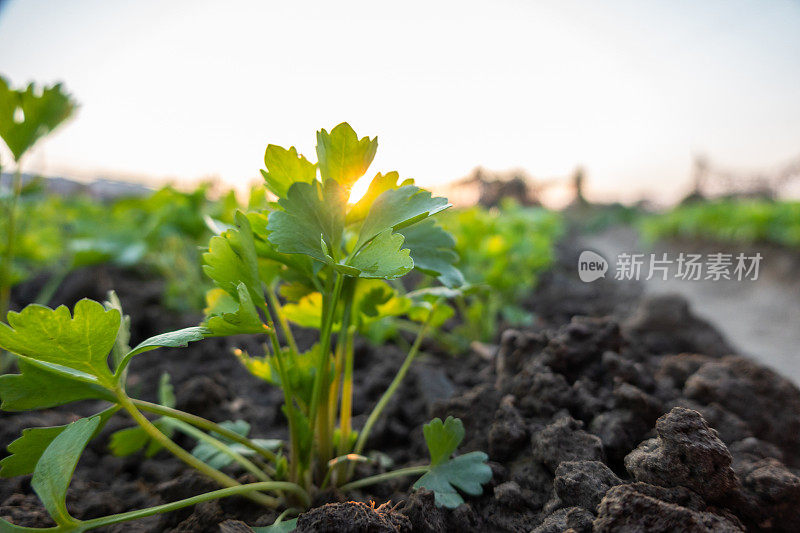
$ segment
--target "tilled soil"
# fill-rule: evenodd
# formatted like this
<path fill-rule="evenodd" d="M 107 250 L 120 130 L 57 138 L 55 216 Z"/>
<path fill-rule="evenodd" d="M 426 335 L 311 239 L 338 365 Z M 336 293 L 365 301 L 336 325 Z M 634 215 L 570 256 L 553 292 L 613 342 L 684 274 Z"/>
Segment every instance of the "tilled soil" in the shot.
<path fill-rule="evenodd" d="M 369 447 L 387 453 L 397 467 L 422 463 L 427 456 L 420 426 L 434 416 L 459 416 L 468 432 L 459 452 L 486 450 L 494 475 L 484 494 L 453 510 L 436 509 L 430 492 L 410 493 L 411 480 L 397 480 L 345 496 L 331 491 L 317 496 L 314 509 L 300 516 L 297 531 L 409 532 L 704 531 L 800 531 L 800 389 L 772 371 L 738 355 L 708 323 L 695 317 L 681 297 L 642 298 L 636 288 L 603 282 L 583 284 L 573 275 L 574 251 L 564 248 L 561 263 L 545 277 L 530 302 L 540 321 L 530 331 L 505 331 L 492 358 L 476 353 L 453 357 L 434 353 L 418 360 L 370 440 Z M 229 353 L 235 345 L 258 350 L 254 339 L 209 339 L 182 349 L 154 351 L 137 357 L 130 370 L 130 389 L 139 397 L 153 400 L 160 373 L 168 371 L 175 382 L 179 408 L 216 420 L 245 419 L 256 437 L 286 437 L 279 391 L 250 376 Z M 111 457 L 107 450 L 109 432 L 132 424 L 119 414 L 87 449 L 69 491 L 68 506 L 76 517 L 86 519 L 184 498 L 215 487 L 163 451 L 152 459 Z M 99 268 L 72 278 L 56 299 L 69 304 L 82 295 L 102 299 L 107 288 L 116 288 L 133 320 L 134 342 L 163 331 L 196 323 L 199 317 L 171 315 L 158 305 L 159 283 L 137 281 L 135 273 Z M 268 525 L 276 516 L 238 497 L 106 529 L 110 531 L 231 532 L 250 530 L 243 524 Z M 356 356 L 356 428 L 388 384 L 405 355 L 393 346 L 376 348 L 360 343 Z M 29 477 L 0 481 L 0 516 L 23 526 L 52 526 L 30 487 Z M 87 402 L 56 410 L 1 414 L 0 445 L 6 446 L 26 427 L 60 424 L 99 411 L 99 403 Z M 361 467 L 360 476 L 378 472 L 376 467 Z"/>

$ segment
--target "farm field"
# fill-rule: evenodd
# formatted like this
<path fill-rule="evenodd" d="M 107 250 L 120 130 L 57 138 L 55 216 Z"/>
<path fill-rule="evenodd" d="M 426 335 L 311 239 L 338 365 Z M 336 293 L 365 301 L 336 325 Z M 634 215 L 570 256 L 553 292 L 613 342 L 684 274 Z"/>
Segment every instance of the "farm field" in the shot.
<path fill-rule="evenodd" d="M 576 2 L 420 3 L 136 2 L 0 2 L 0 193 L 0 533 L 717 533 L 795 533 L 800 531 L 800 173 L 797 97 L 800 10 L 793 3 L 684 3 Z"/>
<path fill-rule="evenodd" d="M 735 472 L 747 480 L 762 454 L 780 458 L 781 469 L 798 464 L 793 437 L 783 429 L 799 422 L 797 387 L 778 374 L 734 353 L 759 331 L 745 330 L 742 338 L 727 334 L 718 309 L 702 306 L 718 285 L 684 291 L 685 298 L 652 287 L 650 282 L 614 280 L 612 275 L 588 284 L 577 279 L 579 250 L 594 249 L 608 258 L 633 247 L 638 226 L 658 250 L 694 239 L 695 247 L 749 245 L 790 262 L 797 250 L 769 239 L 770 231 L 715 242 L 713 235 L 727 234 L 721 221 L 713 234 L 651 233 L 660 219 L 673 220 L 678 210 L 661 215 L 638 214 L 629 226 L 616 224 L 582 233 L 580 216 L 533 207 L 521 207 L 509 199 L 501 208 L 450 209 L 433 228 L 454 239 L 435 241 L 454 247 L 438 270 L 423 271 L 401 284 L 382 282 L 369 290 L 379 306 L 349 330 L 353 362 L 351 428 L 362 428 L 403 366 L 408 372 L 374 421 L 361 453 L 371 450 L 352 470 L 353 479 L 368 479 L 400 469 L 417 469 L 427 447 L 420 427 L 433 418 L 457 417 L 465 429 L 460 454 L 487 453 L 487 482 L 463 506 L 437 505 L 437 490 L 411 489 L 412 478 L 387 476 L 378 484 L 348 489 L 349 501 L 401 501 L 401 506 L 379 508 L 362 519 L 425 531 L 430 523 L 469 530 L 517 530 L 538 523 L 539 529 L 610 524 L 632 519 L 614 501 L 645 497 L 653 484 L 626 484 L 626 477 L 651 480 L 646 449 L 638 446 L 655 426 L 660 446 L 667 446 L 675 424 L 692 427 L 690 439 L 713 439 L 721 461 L 733 456 Z M 269 452 L 291 437 L 280 407 L 284 397 L 263 344 L 238 320 L 242 309 L 213 313 L 232 294 L 202 270 L 217 266 L 218 243 L 234 243 L 248 222 L 273 208 L 256 188 L 244 206 L 227 193 L 210 200 L 207 188 L 185 193 L 166 188 L 141 197 L 98 200 L 85 195 L 65 196 L 49 194 L 44 181 L 30 183 L 22 191 L 10 309 L 20 311 L 33 302 L 80 311 L 84 297 L 124 311 L 129 347 L 172 330 L 193 336 L 157 342 L 165 348 L 135 356 L 126 370 L 126 390 L 135 400 L 217 421 Z M 118 415 L 102 421 L 103 430 L 88 443 L 66 497 L 71 515 L 85 523 L 217 489 L 215 484 L 142 436 L 134 438 L 130 420 Z M 20 456 L 19 436 L 26 427 L 54 427 L 103 411 L 106 400 L 91 400 L 31 412 L 12 373 L 30 368 L 12 360 L 0 386 L 4 403 L 2 441 L 12 453 L 2 461 L 2 515 L 20 526 L 45 527 L 52 523 L 22 474 L 35 465 Z M 281 513 L 234 497 L 110 526 L 106 530 L 231 530 L 244 522 L 258 531 L 274 523 Z M 731 510 L 721 515 L 696 506 L 680 519 L 718 520 L 730 527 L 758 523 L 777 511 L 776 502 L 766 507 L 758 490 L 722 478 L 712 488 L 690 475 L 682 482 Z M 287 278 L 271 287 L 288 327 L 276 340 L 281 345 L 291 336 L 298 354 L 314 348 L 321 311 L 314 291 L 293 289 L 296 278 Z M 204 449 L 196 431 L 166 431 L 182 449 L 240 483 L 258 482 L 247 454 L 238 461 Z M 284 523 L 303 531 L 334 523 L 345 529 L 359 523 L 353 503 L 322 506 Z M 746 345 L 748 354 L 795 377 L 790 363 L 775 358 L 792 339 Z M 609 484 L 604 495 L 592 495 L 596 516 L 574 489 L 574 475 Z M 209 329 L 215 316 L 223 319 L 224 336 L 193 337 L 199 323 Z M 311 506 L 343 501 L 344 492 L 331 488 L 317 495 Z M 746 491 L 755 505 L 733 508 L 735 491 Z M 25 325 L 25 312 L 9 322 L 19 332 Z M 70 400 L 56 397 L 38 401 L 44 407 Z M 758 403 L 736 403 L 748 394 L 761 398 Z M 214 441 L 229 449 L 235 442 L 216 436 Z M 420 352 L 409 367 L 408 350 Z M 18 350 L 37 360 L 24 344 Z M 14 343 L 7 329 L 2 342 Z M 778 327 L 793 323 L 791 314 Z"/>

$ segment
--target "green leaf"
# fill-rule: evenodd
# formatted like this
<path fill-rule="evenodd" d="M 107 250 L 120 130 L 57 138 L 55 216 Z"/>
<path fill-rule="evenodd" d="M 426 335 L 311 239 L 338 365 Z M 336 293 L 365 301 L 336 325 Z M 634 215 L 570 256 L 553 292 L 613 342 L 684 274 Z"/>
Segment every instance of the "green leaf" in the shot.
<path fill-rule="evenodd" d="M 492 470 L 486 463 L 488 456 L 482 452 L 471 452 L 447 461 L 434 467 L 417 481 L 413 486 L 415 490 L 425 488 L 434 492 L 436 506 L 441 507 L 454 508 L 465 502 L 456 489 L 460 490 L 468 495 L 477 496 L 482 493 L 482 485 L 489 482 L 492 477 Z"/>
<path fill-rule="evenodd" d="M 344 228 L 345 210 L 347 199 L 347 192 L 334 181 L 328 179 L 323 186 L 319 182 L 307 183 L 296 183 L 291 186 L 286 197 L 280 200 L 280 204 L 284 211 L 270 212 L 267 229 L 270 231 L 268 239 L 278 252 L 289 254 L 304 254 L 324 263 L 334 263 L 335 259 L 331 254 L 338 254 Z"/>
<path fill-rule="evenodd" d="M 239 285 L 243 282 L 249 292 L 252 300 L 257 306 L 265 303 L 259 272 L 258 262 L 253 235 L 249 220 L 245 215 L 238 211 L 235 215 L 235 228 L 231 228 L 220 235 L 212 237 L 209 243 L 209 251 L 203 255 L 204 266 L 203 270 L 216 284 L 235 299 L 239 298 Z"/>
<path fill-rule="evenodd" d="M 375 279 L 371 280 L 360 280 L 357 285 L 354 300 L 355 307 L 361 314 L 361 321 L 363 322 L 390 316 L 398 316 L 406 313 L 411 304 L 411 300 L 398 294 L 389 284 L 381 280 Z"/>
<path fill-rule="evenodd" d="M 208 442 L 200 441 L 192 451 L 193 455 L 210 466 L 217 469 L 223 468 L 229 465 L 233 462 L 233 458 L 229 455 L 218 449 Z M 244 456 L 254 455 L 256 452 L 250 448 L 235 442 L 215 432 L 211 432 L 210 436 L 226 444 L 228 448 L 237 453 Z M 220 423 L 221 426 L 246 438 L 250 430 L 250 424 L 243 420 L 237 420 L 235 421 L 225 421 Z M 253 439 L 250 441 L 258 446 L 267 450 L 274 451 L 278 450 L 282 445 L 282 441 L 273 439 Z"/>
<path fill-rule="evenodd" d="M 113 394 L 101 386 L 71 379 L 61 374 L 46 370 L 21 358 L 18 362 L 20 374 L 8 374 L 0 376 L 0 399 L 2 399 L 1 409 L 7 411 L 22 411 L 48 408 L 76 401 L 87 399 L 103 399 L 114 403 L 115 399 Z"/>
<path fill-rule="evenodd" d="M 77 105 L 68 94 L 62 91 L 61 85 L 57 84 L 40 90 L 31 84 L 24 91 L 11 89 L 7 81 L 0 76 L 0 136 L 5 142 L 16 161 L 41 138 L 47 135 L 71 115 Z"/>
<path fill-rule="evenodd" d="M 316 179 L 316 166 L 298 153 L 294 146 L 287 149 L 271 144 L 266 149 L 264 158 L 267 171 L 261 171 L 266 183 L 266 187 L 279 198 L 285 197 L 291 185 L 296 182 L 303 182 L 310 183 Z"/>
<path fill-rule="evenodd" d="M 74 524 L 75 520 L 69 514 L 66 507 L 66 492 L 78 461 L 84 449 L 94 434 L 101 421 L 99 415 L 91 418 L 84 418 L 71 423 L 58 435 L 44 451 L 35 468 L 31 482 L 32 487 L 39 497 L 50 515 L 57 524 L 62 525 Z"/>
<path fill-rule="evenodd" d="M 68 426 L 60 426 L 23 429 L 21 436 L 9 444 L 7 448 L 10 455 L 0 460 L 0 477 L 7 478 L 22 475 L 31 474 L 44 451 L 56 437 L 64 431 Z M 115 406 L 109 408 L 98 414 L 100 423 L 92 436 L 97 436 L 110 418 L 120 408 Z"/>
<path fill-rule="evenodd" d="M 120 326 L 111 355 L 114 369 L 118 368 L 119 364 L 123 360 L 125 355 L 130 351 L 129 340 L 130 342 L 130 327 L 131 321 L 129 316 L 124 314 L 122 308 L 121 303 L 115 291 L 111 290 L 108 294 L 108 300 L 103 302 L 105 309 L 116 309 L 122 317 Z"/>
<path fill-rule="evenodd" d="M 377 137 L 372 139 L 365 137 L 359 139 L 356 133 L 349 124 L 343 122 L 332 129 L 329 134 L 324 128 L 317 132 L 317 145 L 318 165 L 323 180 L 334 180 L 348 190 L 357 180 L 365 174 L 375 155 L 378 147 Z"/>
<path fill-rule="evenodd" d="M 448 287 L 461 287 L 465 281 L 463 275 L 454 265 L 458 260 L 458 255 L 454 249 L 456 243 L 452 235 L 446 231 L 433 219 L 427 219 L 419 223 L 405 228 L 398 231 L 406 237 L 403 247 L 409 249 L 415 268 L 426 274 L 436 277 L 443 284 Z"/>
<path fill-rule="evenodd" d="M 423 301 L 415 301 L 408 311 L 408 318 L 413 321 L 421 323 L 429 321 L 430 327 L 436 329 L 440 328 L 448 320 L 454 316 L 455 312 L 452 306 L 440 302 L 434 307 L 431 303 Z M 429 318 L 429 314 L 433 309 L 433 317 Z"/>
<path fill-rule="evenodd" d="M 231 298 L 227 300 L 221 298 L 215 302 L 213 312 L 218 313 L 209 316 L 203 324 L 206 336 L 223 336 L 239 334 L 256 334 L 268 332 L 268 326 L 263 323 L 251 299 L 250 294 L 244 283 L 240 283 L 237 290 L 238 298 L 238 303 Z M 233 306 L 236 310 L 232 312 L 225 312 Z"/>
<path fill-rule="evenodd" d="M 273 524 L 268 526 L 258 527 L 253 527 L 252 530 L 256 533 L 289 533 L 293 531 L 297 528 L 297 517 L 289 520 L 284 520 L 278 523 Z"/>
<path fill-rule="evenodd" d="M 384 192 L 391 189 L 396 189 L 402 186 L 409 185 L 413 185 L 414 179 L 406 179 L 400 185 L 396 184 L 399 179 L 399 172 L 393 171 L 386 174 L 378 173 L 371 181 L 367 191 L 358 202 L 351 206 L 348 210 L 346 221 L 348 225 L 363 220 L 367 215 L 374 201 Z"/>
<path fill-rule="evenodd" d="M 148 434 L 139 426 L 126 428 L 116 431 L 111 435 L 109 443 L 109 449 L 114 456 L 123 457 L 130 455 L 144 448 L 147 444 L 150 438 Z"/>
<path fill-rule="evenodd" d="M 447 208 L 451 206 L 445 197 L 432 197 L 430 192 L 411 185 L 407 185 L 396 189 L 389 189 L 377 197 L 363 223 L 355 249 L 359 249 L 366 243 L 377 235 L 389 229 L 397 230 L 410 225 Z"/>
<path fill-rule="evenodd" d="M 107 362 L 108 355 L 114 345 L 120 326 L 120 313 L 115 309 L 106 310 L 100 303 L 84 298 L 75 305 L 73 318 L 65 305 L 54 310 L 37 304 L 27 306 L 20 313 L 10 312 L 8 316 L 8 325 L 0 323 L 0 347 L 23 357 L 43 363 L 65 374 L 73 375 L 78 379 L 97 382 L 104 386 L 113 387 L 114 379 Z"/>
<path fill-rule="evenodd" d="M 285 317 L 292 322 L 302 327 L 319 329 L 321 327 L 322 307 L 322 294 L 318 292 L 313 292 L 304 296 L 297 302 L 284 305 L 283 310 Z"/>
<path fill-rule="evenodd" d="M 1 518 L 0 519 L 0 533 L 69 533 L 76 530 L 72 528 L 65 529 L 60 527 L 52 528 L 33 528 L 18 526 L 11 523 Z"/>
<path fill-rule="evenodd" d="M 410 256 L 410 250 L 402 249 L 404 238 L 400 233 L 392 233 L 389 229 L 377 235 L 350 260 L 349 264 L 360 271 L 360 277 L 373 278 L 391 279 L 403 276 L 414 267 L 414 263 Z"/>
<path fill-rule="evenodd" d="M 430 454 L 432 468 L 414 484 L 413 489 L 425 488 L 434 492 L 436 505 L 453 508 L 465 502 L 456 489 L 470 495 L 476 496 L 482 494 L 482 485 L 488 482 L 492 476 L 491 468 L 486 464 L 488 457 L 484 452 L 473 452 L 451 459 L 452 454 L 464 438 L 464 426 L 459 418 L 448 417 L 444 423 L 437 417 L 423 427 L 423 432 Z"/>
<path fill-rule="evenodd" d="M 56 437 L 63 432 L 66 426 L 54 426 L 56 427 L 24 428 L 21 436 L 9 444 L 7 450 L 11 454 L 0 461 L 0 477 L 8 478 L 32 473 L 36 464 L 44 451 Z"/>
<path fill-rule="evenodd" d="M 109 449 L 113 455 L 120 457 L 125 457 L 133 454 L 143 449 L 145 450 L 145 457 L 153 457 L 158 451 L 162 449 L 162 445 L 151 437 L 140 425 L 115 431 L 111 436 L 109 443 Z M 168 419 L 162 417 L 153 421 L 153 425 L 170 439 L 174 434 L 174 427 L 170 424 Z"/>
<path fill-rule="evenodd" d="M 193 342 L 201 340 L 211 332 L 205 327 L 195 326 L 161 334 L 147 339 L 126 354 L 120 364 L 121 367 L 125 367 L 133 356 L 149 351 L 164 347 L 187 347 L 189 342 Z"/>
<path fill-rule="evenodd" d="M 423 426 L 423 431 L 426 443 L 428 447 L 431 459 L 431 464 L 435 466 L 448 460 L 453 453 L 464 438 L 465 432 L 462 421 L 449 415 L 444 424 L 440 418 L 436 418 Z"/>

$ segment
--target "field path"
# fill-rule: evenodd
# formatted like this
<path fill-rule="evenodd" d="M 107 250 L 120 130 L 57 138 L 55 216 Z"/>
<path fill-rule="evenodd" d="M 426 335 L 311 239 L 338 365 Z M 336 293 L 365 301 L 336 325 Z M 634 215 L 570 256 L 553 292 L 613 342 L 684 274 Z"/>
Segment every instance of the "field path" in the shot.
<path fill-rule="evenodd" d="M 739 249 L 732 245 L 729 249 L 706 250 L 710 252 L 745 252 L 749 254 L 757 250 L 763 255 L 759 277 L 756 281 L 687 281 L 671 278 L 667 280 L 655 279 L 642 281 L 645 294 L 677 293 L 686 298 L 696 314 L 714 324 L 739 352 L 775 369 L 800 385 L 800 269 L 797 262 L 779 251 L 754 247 Z M 622 252 L 652 253 L 668 252 L 668 258 L 674 259 L 680 251 L 700 253 L 697 249 L 681 249 L 676 245 L 668 245 L 654 250 L 640 243 L 635 231 L 629 228 L 614 228 L 601 233 L 582 237 L 584 248 L 597 251 L 609 261 L 610 267 L 607 277 L 612 278 L 617 255 Z"/>

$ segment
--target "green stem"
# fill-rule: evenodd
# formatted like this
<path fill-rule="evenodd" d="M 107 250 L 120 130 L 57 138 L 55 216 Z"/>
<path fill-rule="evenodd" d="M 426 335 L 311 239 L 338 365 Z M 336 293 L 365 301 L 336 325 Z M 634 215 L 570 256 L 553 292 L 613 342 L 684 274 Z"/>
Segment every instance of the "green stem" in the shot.
<path fill-rule="evenodd" d="M 348 331 L 345 350 L 345 364 L 340 411 L 340 436 L 339 447 L 337 451 L 339 455 L 345 454 L 350 445 L 350 435 L 352 431 L 352 408 L 354 357 L 353 348 L 353 343 L 356 326 L 351 326 Z M 337 470 L 337 483 L 340 475 L 346 480 L 351 466 L 342 464 Z"/>
<path fill-rule="evenodd" d="M 287 320 L 283 312 L 282 307 L 272 286 L 267 286 L 266 290 L 269 302 L 274 311 L 289 346 L 293 354 L 298 354 L 299 352 L 296 342 Z"/>
<path fill-rule="evenodd" d="M 345 353 L 348 333 L 352 319 L 352 310 L 357 278 L 348 278 L 343 282 L 342 297 L 344 304 L 343 313 L 336 345 L 336 356 L 334 368 L 334 377 L 333 386 L 331 387 L 329 405 L 331 406 L 329 416 L 332 428 L 335 423 L 336 407 L 339 403 L 343 368 L 345 363 Z"/>
<path fill-rule="evenodd" d="M 272 481 L 268 475 L 247 458 L 236 452 L 224 443 L 186 423 L 179 420 L 168 418 L 169 423 L 178 430 L 198 440 L 206 443 L 228 456 L 261 481 Z"/>
<path fill-rule="evenodd" d="M 297 417 L 293 399 L 295 395 L 290 382 L 279 341 L 275 330 L 275 326 L 270 309 L 266 303 L 262 306 L 268 325 L 268 335 L 271 341 L 272 349 L 278 363 L 281 382 L 281 387 L 284 397 L 289 428 L 291 453 L 290 462 L 290 479 L 295 482 L 299 480 L 298 472 L 299 464 L 299 452 L 300 448 Z M 267 287 L 270 300 L 275 310 L 276 315 L 280 317 L 281 313 L 275 305 L 279 305 L 273 291 Z M 292 355 L 297 356 L 296 344 Z M 291 334 L 287 327 L 287 340 Z M 272 303 L 273 297 L 275 301 Z"/>
<path fill-rule="evenodd" d="M 323 312 L 317 366 L 309 416 L 311 435 L 318 435 L 318 439 L 320 459 L 323 464 L 332 457 L 332 447 L 328 411 L 329 407 L 327 394 L 330 384 L 328 380 L 328 366 L 330 359 L 330 353 L 332 330 L 336 308 L 343 284 L 343 276 L 332 270 L 335 280 L 333 289 L 323 294 Z M 313 445 L 309 452 L 313 455 Z"/>
<path fill-rule="evenodd" d="M 422 341 L 429 327 L 437 306 L 435 304 L 431 309 L 426 319 L 404 361 L 390 385 L 370 414 L 365 425 L 360 434 L 354 451 L 358 454 L 362 452 L 373 426 L 376 423 L 382 412 L 398 388 L 408 371 L 412 362 L 418 353 Z"/>
<path fill-rule="evenodd" d="M 18 201 L 21 195 L 21 165 L 18 160 L 13 177 L 12 189 L 13 191 L 8 206 L 6 234 L 6 246 L 2 258 L 2 264 L 0 264 L 0 322 L 5 322 L 10 303 L 11 279 L 13 273 L 12 264 L 14 260 L 15 253 L 16 225 L 16 210 Z"/>
<path fill-rule="evenodd" d="M 276 455 L 270 451 L 260 447 L 247 438 L 237 433 L 204 418 L 175 409 L 137 399 L 130 399 L 132 404 L 141 410 L 183 421 L 194 426 L 207 431 L 212 431 L 230 440 L 238 443 L 254 451 L 269 461 L 272 462 L 276 461 Z"/>
<path fill-rule="evenodd" d="M 427 473 L 432 468 L 428 465 L 425 466 L 409 467 L 365 478 L 342 485 L 339 489 L 340 491 L 345 492 L 385 481 L 395 478 L 410 475 Z"/>
<path fill-rule="evenodd" d="M 225 487 L 236 487 L 240 485 L 237 481 L 193 456 L 174 442 L 151 423 L 136 407 L 122 389 L 118 388 L 115 392 L 119 403 L 150 437 L 171 453 L 188 465 Z M 273 508 L 280 504 L 278 499 L 257 493 L 246 495 L 252 500 L 265 506 Z"/>
<path fill-rule="evenodd" d="M 276 352 L 276 357 L 281 383 L 281 388 L 283 392 L 289 426 L 291 455 L 289 463 L 290 471 L 290 479 L 298 483 L 299 479 L 298 471 L 300 460 L 300 449 L 299 434 L 297 430 L 296 413 L 293 401 L 293 395 L 290 382 L 283 355 L 280 351 Z"/>
<path fill-rule="evenodd" d="M 80 522 L 79 526 L 82 531 L 99 527 L 142 518 L 176 510 L 208 501 L 231 496 L 252 494 L 256 491 L 278 491 L 291 492 L 297 495 L 303 500 L 307 507 L 310 507 L 311 503 L 307 493 L 295 483 L 272 481 L 268 482 L 260 482 L 247 484 L 221 489 L 165 504 L 144 509 L 102 517 Z"/>

